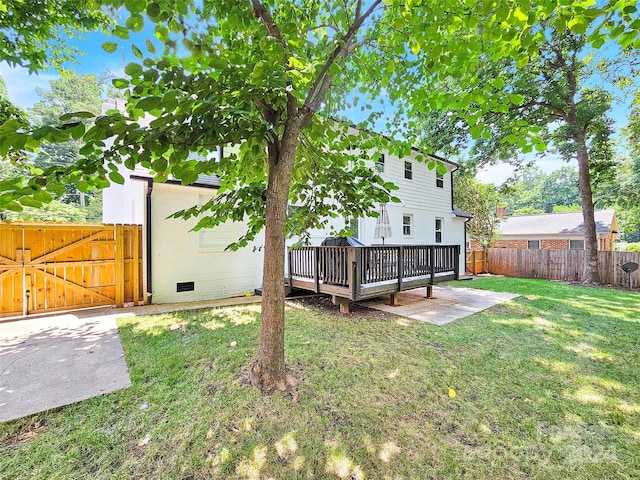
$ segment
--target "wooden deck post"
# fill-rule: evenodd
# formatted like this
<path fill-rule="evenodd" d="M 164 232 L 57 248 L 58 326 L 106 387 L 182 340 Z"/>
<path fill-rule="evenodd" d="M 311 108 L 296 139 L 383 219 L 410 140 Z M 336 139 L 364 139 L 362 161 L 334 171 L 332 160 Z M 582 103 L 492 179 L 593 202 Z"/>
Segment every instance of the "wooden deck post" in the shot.
<path fill-rule="evenodd" d="M 426 297 L 424 298 L 431 299 L 433 298 L 433 286 L 431 285 L 427 285 L 426 288 Z"/>
<path fill-rule="evenodd" d="M 390 306 L 397 306 L 399 305 L 398 298 L 398 293 L 396 292 L 397 293 L 392 293 L 390 296 Z"/>
<path fill-rule="evenodd" d="M 397 258 L 398 264 L 398 292 L 402 291 L 402 286 L 404 270 L 404 247 L 399 245 L 398 250 L 398 260 Z"/>
<path fill-rule="evenodd" d="M 349 310 L 349 299 L 335 295 L 332 295 L 332 303 L 335 305 L 339 305 L 340 313 L 350 313 Z"/>
<path fill-rule="evenodd" d="M 460 245 L 455 245 L 455 251 L 454 266 L 455 270 L 454 275 L 454 280 L 459 280 L 459 273 L 460 261 L 459 263 L 460 255 Z"/>
<path fill-rule="evenodd" d="M 430 256 L 430 281 L 432 286 L 435 282 L 435 263 L 436 259 L 435 250 L 435 246 L 429 246 Z"/>
<path fill-rule="evenodd" d="M 351 266 L 348 272 L 348 284 L 351 295 L 351 300 L 355 301 L 359 298 L 361 278 L 360 276 L 361 266 L 361 253 L 359 247 L 348 247 L 347 265 Z"/>
<path fill-rule="evenodd" d="M 319 251 L 319 247 L 313 247 L 313 271 L 314 277 L 315 293 L 319 293 L 320 289 L 320 283 L 319 272 L 320 266 Z"/>
<path fill-rule="evenodd" d="M 124 306 L 124 287 L 125 289 L 124 281 L 125 277 L 124 266 L 124 229 L 123 225 L 119 224 L 115 226 L 115 269 L 116 307 L 120 308 Z"/>

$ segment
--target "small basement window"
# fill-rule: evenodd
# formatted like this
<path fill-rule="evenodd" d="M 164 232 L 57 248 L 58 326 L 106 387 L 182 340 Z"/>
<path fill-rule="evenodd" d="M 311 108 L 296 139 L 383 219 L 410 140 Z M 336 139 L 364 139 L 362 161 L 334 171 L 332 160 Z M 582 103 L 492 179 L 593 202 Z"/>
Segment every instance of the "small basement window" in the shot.
<path fill-rule="evenodd" d="M 405 161 L 404 164 L 404 178 L 407 179 L 412 179 L 412 163 L 408 161 Z"/>
<path fill-rule="evenodd" d="M 540 247 L 540 241 L 538 240 L 531 240 L 527 241 L 527 248 L 530 249 L 539 249 Z"/>
<path fill-rule="evenodd" d="M 569 249 L 572 250 L 584 250 L 584 240 L 570 240 L 569 243 Z"/>

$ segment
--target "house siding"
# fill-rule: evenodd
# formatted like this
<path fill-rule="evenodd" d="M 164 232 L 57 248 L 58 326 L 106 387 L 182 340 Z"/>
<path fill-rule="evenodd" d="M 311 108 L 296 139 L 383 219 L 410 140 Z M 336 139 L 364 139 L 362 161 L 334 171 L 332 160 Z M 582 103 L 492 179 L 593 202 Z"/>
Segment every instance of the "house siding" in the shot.
<path fill-rule="evenodd" d="M 201 195 L 214 195 L 216 190 L 202 188 L 160 184 L 155 184 L 152 196 L 152 257 L 153 303 L 171 303 L 224 298 L 246 294 L 261 286 L 263 253 L 253 249 L 263 244 L 262 234 L 250 245 L 237 251 L 226 251 L 222 248 L 212 249 L 200 248 L 200 232 L 189 231 L 197 224 L 196 220 L 171 219 L 167 217 L 179 210 L 199 204 Z M 196 288 L 192 291 L 177 292 L 177 282 L 194 282 Z M 246 223 L 240 221 L 234 225 L 236 238 L 246 230 Z M 218 227 L 212 230 L 222 232 L 223 227 Z"/>

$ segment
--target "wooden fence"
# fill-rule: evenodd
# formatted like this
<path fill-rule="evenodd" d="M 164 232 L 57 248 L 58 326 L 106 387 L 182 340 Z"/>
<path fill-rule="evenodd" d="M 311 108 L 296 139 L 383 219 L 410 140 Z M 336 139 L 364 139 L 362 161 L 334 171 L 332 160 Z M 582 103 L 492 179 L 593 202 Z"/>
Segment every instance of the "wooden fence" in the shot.
<path fill-rule="evenodd" d="M 540 278 L 564 281 L 577 281 L 581 279 L 584 268 L 584 251 L 575 250 L 519 249 L 512 249 L 490 248 L 488 254 L 489 273 L 524 278 Z M 640 252 L 617 252 L 603 251 L 598 253 L 598 265 L 601 283 L 624 287 L 629 287 L 629 277 L 619 266 L 631 261 L 640 264 Z M 631 275 L 633 288 L 640 288 L 640 271 L 636 271 Z"/>
<path fill-rule="evenodd" d="M 0 222 L 0 317 L 24 315 L 105 305 L 123 306 L 127 302 L 138 303 L 143 300 L 142 275 L 142 228 L 137 225 L 73 224 L 47 224 Z"/>
<path fill-rule="evenodd" d="M 466 256 L 466 270 L 474 275 L 487 272 L 487 250 L 468 250 Z"/>

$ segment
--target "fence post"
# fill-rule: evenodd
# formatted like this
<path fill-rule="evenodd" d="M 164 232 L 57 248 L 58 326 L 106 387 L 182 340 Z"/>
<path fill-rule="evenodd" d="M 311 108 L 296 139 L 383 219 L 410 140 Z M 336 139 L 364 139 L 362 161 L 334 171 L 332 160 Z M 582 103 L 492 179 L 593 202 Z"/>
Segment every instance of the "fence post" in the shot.
<path fill-rule="evenodd" d="M 132 266 L 133 296 L 134 305 L 138 305 L 140 297 L 140 279 L 139 250 L 141 227 L 136 225 L 131 227 L 132 243 Z"/>
<path fill-rule="evenodd" d="M 125 279 L 124 270 L 124 229 L 123 225 L 119 224 L 115 226 L 115 267 L 116 307 L 120 308 L 124 306 L 124 277 Z"/>

